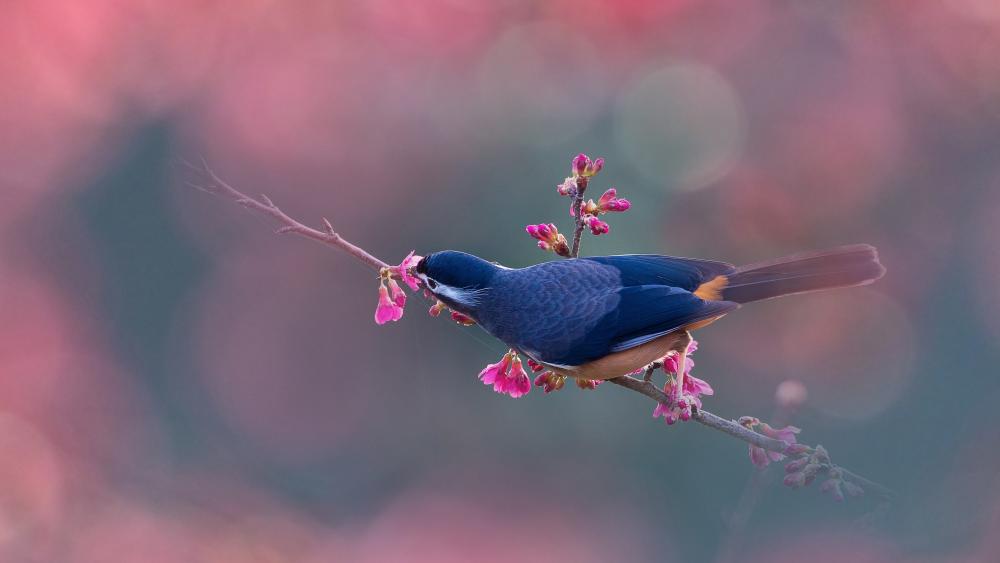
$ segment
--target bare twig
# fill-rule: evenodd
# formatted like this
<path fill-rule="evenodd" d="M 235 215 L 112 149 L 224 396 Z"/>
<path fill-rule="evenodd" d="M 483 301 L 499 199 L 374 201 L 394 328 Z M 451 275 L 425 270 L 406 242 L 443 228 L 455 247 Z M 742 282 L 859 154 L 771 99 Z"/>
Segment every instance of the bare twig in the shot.
<path fill-rule="evenodd" d="M 582 210 L 582 206 L 584 201 L 584 193 L 588 184 L 588 179 L 584 176 L 577 176 L 576 183 L 577 188 L 573 203 L 573 208 L 575 220 L 575 228 L 571 252 L 571 256 L 574 258 L 578 257 L 580 251 L 582 236 L 585 226 Z"/>
<path fill-rule="evenodd" d="M 388 266 L 388 264 L 348 241 L 336 233 L 328 220 L 323 217 L 324 231 L 320 231 L 307 226 L 293 219 L 276 206 L 267 196 L 262 194 L 259 199 L 255 199 L 237 190 L 225 182 L 211 170 L 203 158 L 200 165 L 195 165 L 186 161 L 180 161 L 199 176 L 200 182 L 185 181 L 186 185 L 210 194 L 228 198 L 247 208 L 270 217 L 283 225 L 276 230 L 277 234 L 293 233 L 342 250 L 353 256 L 372 269 L 379 270 Z"/>

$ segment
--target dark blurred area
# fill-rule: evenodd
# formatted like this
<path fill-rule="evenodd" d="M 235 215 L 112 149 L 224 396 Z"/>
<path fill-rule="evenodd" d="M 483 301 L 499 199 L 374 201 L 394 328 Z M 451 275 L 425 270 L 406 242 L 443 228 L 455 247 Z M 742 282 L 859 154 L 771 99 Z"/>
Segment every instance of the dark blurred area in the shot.
<path fill-rule="evenodd" d="M 27 0 L 6 3 L 0 30 L 0 435 L 0 562 L 640 561 L 1000 561 L 1000 382 L 1000 226 L 1000 3 L 993 0 L 779 1 L 668 0 L 499 1 Z M 888 508 L 869 496 L 838 504 L 816 490 L 782 488 L 780 466 L 768 471 L 744 527 L 731 522 L 754 472 L 744 444 L 693 423 L 665 427 L 645 398 L 611 385 L 510 400 L 482 385 L 475 375 L 505 350 L 480 330 L 429 317 L 415 295 L 401 322 L 375 326 L 376 278 L 348 256 L 299 238 L 274 236 L 274 225 L 231 203 L 185 188 L 177 159 L 204 156 L 221 176 L 249 194 L 266 193 L 288 213 L 316 226 L 325 215 L 343 235 L 389 262 L 450 247 L 518 267 L 549 259 L 523 231 L 525 224 L 553 221 L 569 232 L 568 201 L 554 193 L 578 151 L 608 159 L 593 194 L 613 185 L 634 207 L 609 219 L 611 234 L 584 240 L 584 255 L 649 252 L 749 263 L 797 251 L 860 242 L 876 244 L 889 274 L 874 286 L 755 303 L 700 332 L 696 374 L 716 388 L 704 407 L 727 417 L 773 415 L 778 384 L 798 379 L 809 398 L 792 420 L 805 442 L 824 444 L 837 462 L 898 491 Z"/>

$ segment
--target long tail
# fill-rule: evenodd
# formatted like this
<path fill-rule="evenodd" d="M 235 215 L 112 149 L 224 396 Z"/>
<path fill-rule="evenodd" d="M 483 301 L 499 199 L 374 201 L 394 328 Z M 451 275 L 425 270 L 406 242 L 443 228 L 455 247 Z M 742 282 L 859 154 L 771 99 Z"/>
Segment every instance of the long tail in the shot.
<path fill-rule="evenodd" d="M 739 303 L 746 303 L 785 295 L 841 287 L 864 285 L 881 278 L 886 269 L 880 264 L 876 249 L 871 245 L 857 244 L 827 250 L 801 253 L 769 261 L 743 266 L 727 276 L 726 283 L 721 292 L 722 299 Z"/>

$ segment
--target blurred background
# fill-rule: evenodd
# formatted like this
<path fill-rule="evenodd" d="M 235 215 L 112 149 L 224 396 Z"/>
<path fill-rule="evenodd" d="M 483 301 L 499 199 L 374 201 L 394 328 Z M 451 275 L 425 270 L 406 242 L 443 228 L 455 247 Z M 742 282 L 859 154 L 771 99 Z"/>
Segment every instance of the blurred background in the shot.
<path fill-rule="evenodd" d="M 996 367 L 1000 358 L 1000 3 L 991 0 L 781 1 L 616 0 L 532 1 L 23 0 L 6 3 L 0 27 L 0 456 L 0 560 L 13 562 L 640 561 L 1000 561 L 1000 390 Z M 185 188 L 175 159 L 205 157 L 222 177 L 251 194 L 266 192 L 287 212 L 315 225 L 325 215 L 345 235 L 392 264 L 408 253 L 460 248 L 517 268 L 549 259 L 523 231 L 524 224 L 553 221 L 569 232 L 568 201 L 554 193 L 578 151 L 608 159 L 592 188 L 595 197 L 612 184 L 634 209 L 608 218 L 611 234 L 584 240 L 584 254 L 650 252 L 749 262 L 807 249 L 859 242 L 877 244 L 889 275 L 873 286 L 755 304 L 701 332 L 696 374 L 715 386 L 706 408 L 726 416 L 773 416 L 776 386 L 790 378 L 806 385 L 809 399 L 792 418 L 805 442 L 824 444 L 838 462 L 898 491 L 889 508 L 869 497 L 836 504 L 814 487 L 796 492 L 781 486 L 780 465 L 749 486 L 754 473 L 744 444 L 693 423 L 667 428 L 645 398 L 610 385 L 510 400 L 481 385 L 475 375 L 505 350 L 480 330 L 429 317 L 415 295 L 401 323 L 375 326 L 376 279 L 350 257 L 303 239 L 273 235 L 273 225 L 231 203 Z"/>

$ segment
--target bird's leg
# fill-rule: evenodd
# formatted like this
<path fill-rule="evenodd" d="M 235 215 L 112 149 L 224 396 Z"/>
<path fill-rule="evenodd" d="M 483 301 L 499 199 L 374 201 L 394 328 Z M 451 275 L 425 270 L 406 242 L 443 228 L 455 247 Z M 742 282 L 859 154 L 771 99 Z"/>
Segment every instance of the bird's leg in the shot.
<path fill-rule="evenodd" d="M 675 382 L 674 393 L 672 398 L 675 402 L 683 397 L 683 387 L 686 370 L 686 358 L 690 344 L 693 340 L 689 332 L 685 331 L 680 334 L 674 349 L 678 352 L 678 367 Z"/>

